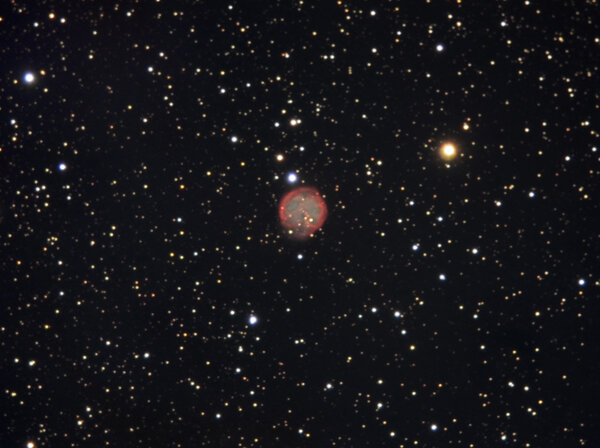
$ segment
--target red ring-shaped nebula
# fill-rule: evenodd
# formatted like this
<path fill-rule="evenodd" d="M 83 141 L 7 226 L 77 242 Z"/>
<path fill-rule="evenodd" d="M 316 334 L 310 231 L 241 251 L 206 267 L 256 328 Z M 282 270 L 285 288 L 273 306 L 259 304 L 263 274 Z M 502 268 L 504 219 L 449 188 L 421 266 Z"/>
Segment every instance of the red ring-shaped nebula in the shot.
<path fill-rule="evenodd" d="M 327 205 L 316 188 L 303 186 L 294 189 L 287 193 L 282 199 L 279 205 L 279 216 L 282 226 L 293 238 L 302 239 L 309 237 L 323 225 L 327 217 Z"/>

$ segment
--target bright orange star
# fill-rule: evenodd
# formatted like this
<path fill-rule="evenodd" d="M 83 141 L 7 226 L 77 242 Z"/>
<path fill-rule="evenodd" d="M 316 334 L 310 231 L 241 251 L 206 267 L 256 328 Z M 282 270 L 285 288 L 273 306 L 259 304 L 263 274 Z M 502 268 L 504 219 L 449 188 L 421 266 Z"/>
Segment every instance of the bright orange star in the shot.
<path fill-rule="evenodd" d="M 447 142 L 442 145 L 440 150 L 440 154 L 442 158 L 446 160 L 450 160 L 454 159 L 457 155 L 458 151 L 456 147 L 453 143 Z"/>

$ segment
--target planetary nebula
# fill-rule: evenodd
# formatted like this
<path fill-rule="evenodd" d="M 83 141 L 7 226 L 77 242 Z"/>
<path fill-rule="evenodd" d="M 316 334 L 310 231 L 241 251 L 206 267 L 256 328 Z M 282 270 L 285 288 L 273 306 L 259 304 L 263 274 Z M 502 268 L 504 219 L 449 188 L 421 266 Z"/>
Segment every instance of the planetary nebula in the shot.
<path fill-rule="evenodd" d="M 282 199 L 279 206 L 279 216 L 283 227 L 293 238 L 302 239 L 306 238 L 310 236 L 323 225 L 327 216 L 327 208 L 323 199 L 317 190 L 311 187 L 299 187 L 287 193 Z"/>

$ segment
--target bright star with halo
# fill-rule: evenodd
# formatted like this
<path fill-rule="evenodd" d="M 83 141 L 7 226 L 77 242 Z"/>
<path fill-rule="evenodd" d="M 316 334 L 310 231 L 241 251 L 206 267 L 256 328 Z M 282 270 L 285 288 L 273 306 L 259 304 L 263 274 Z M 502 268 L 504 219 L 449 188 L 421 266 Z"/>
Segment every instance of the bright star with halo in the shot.
<path fill-rule="evenodd" d="M 440 154 L 442 158 L 446 160 L 450 160 L 454 159 L 457 155 L 458 151 L 456 146 L 452 143 L 448 142 L 443 144 L 440 150 Z"/>

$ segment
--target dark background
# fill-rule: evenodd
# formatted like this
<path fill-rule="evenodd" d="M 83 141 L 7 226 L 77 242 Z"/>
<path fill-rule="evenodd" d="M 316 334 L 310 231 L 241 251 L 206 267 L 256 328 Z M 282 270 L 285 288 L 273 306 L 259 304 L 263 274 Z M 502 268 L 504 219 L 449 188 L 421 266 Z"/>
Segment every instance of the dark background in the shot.
<path fill-rule="evenodd" d="M 597 446 L 600 351 L 598 347 L 600 222 L 598 218 L 600 17 L 597 2 L 498 1 L 304 2 L 6 2 L 0 17 L 0 267 L 0 447 L 367 447 L 556 447 Z M 324 227 L 303 243 L 287 238 L 277 218 L 278 201 L 292 187 L 285 179 L 289 171 L 298 172 L 298 184 L 318 188 L 330 211 Z M 456 159 L 443 161 L 438 150 L 447 141 L 459 150 Z"/>

